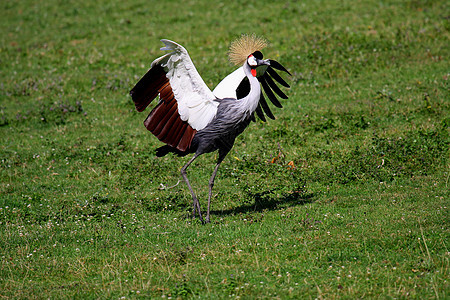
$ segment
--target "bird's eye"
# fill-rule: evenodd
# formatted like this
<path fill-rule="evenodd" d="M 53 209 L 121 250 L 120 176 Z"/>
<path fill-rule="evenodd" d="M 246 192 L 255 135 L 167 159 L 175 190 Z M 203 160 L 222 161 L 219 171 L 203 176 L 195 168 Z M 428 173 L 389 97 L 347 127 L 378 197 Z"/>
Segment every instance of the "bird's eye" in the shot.
<path fill-rule="evenodd" d="M 254 56 L 252 55 L 250 55 L 247 60 L 248 64 L 253 67 L 253 66 L 257 66 L 257 62 Z"/>

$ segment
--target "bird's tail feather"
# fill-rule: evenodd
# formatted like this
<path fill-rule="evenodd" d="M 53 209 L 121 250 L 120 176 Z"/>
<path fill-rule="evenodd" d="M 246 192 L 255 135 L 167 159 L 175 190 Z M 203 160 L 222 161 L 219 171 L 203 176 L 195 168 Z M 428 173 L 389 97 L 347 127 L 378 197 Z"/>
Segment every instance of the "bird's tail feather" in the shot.
<path fill-rule="evenodd" d="M 170 153 L 173 153 L 179 156 L 185 156 L 191 152 L 185 151 L 184 152 L 177 149 L 168 145 L 165 145 L 156 149 L 156 156 L 158 157 L 162 157 Z"/>

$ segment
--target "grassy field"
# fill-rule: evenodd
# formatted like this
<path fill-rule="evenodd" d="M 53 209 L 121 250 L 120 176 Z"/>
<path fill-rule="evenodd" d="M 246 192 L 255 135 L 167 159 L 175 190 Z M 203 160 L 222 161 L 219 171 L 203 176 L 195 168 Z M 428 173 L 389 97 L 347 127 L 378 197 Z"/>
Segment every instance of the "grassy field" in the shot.
<path fill-rule="evenodd" d="M 23 1 L 2 1 L 0 28 L 0 299 L 52 298 L 107 299 L 150 298 L 213 298 L 272 299 L 397 298 L 444 299 L 449 297 L 449 184 L 450 168 L 449 21 L 450 9 L 447 1 L 374 1 L 230 1 L 142 1 Z M 211 88 L 235 68 L 227 61 L 227 45 L 242 33 L 253 33 L 265 36 L 271 42 L 264 55 L 280 62 L 291 71 L 289 96 L 282 109 L 273 108 L 277 120 L 253 123 L 240 137 L 219 170 L 212 205 L 212 223 L 205 226 L 190 218 L 191 197 L 178 172 L 188 159 L 171 156 L 156 159 L 154 149 L 162 144 L 142 126 L 147 113 L 136 113 L 128 92 L 160 54 L 161 38 L 173 39 L 187 48 L 200 74 Z M 200 157 L 187 173 L 205 209 L 208 179 L 214 167 L 216 153 Z"/>

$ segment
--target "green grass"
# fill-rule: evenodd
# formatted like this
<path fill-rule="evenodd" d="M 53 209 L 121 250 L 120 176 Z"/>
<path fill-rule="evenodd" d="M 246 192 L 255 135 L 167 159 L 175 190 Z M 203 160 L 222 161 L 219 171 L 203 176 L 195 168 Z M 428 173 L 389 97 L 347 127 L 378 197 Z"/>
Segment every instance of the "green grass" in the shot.
<path fill-rule="evenodd" d="M 449 297 L 449 188 L 450 168 L 449 21 L 447 1 L 238 1 L 224 4 L 220 1 L 139 1 L 2 1 L 0 61 L 0 297 L 5 298 L 225 298 L 393 298 L 444 299 Z M 154 149 L 162 144 L 141 125 L 147 114 L 135 112 L 128 92 L 157 56 L 161 55 L 159 38 L 169 38 L 186 46 L 203 79 L 212 88 L 233 69 L 226 57 L 229 42 L 243 33 L 263 34 L 271 43 L 263 54 L 282 63 L 291 71 L 289 97 L 281 110 L 273 108 L 277 121 L 253 123 L 239 138 L 218 172 L 212 205 L 212 223 L 204 226 L 189 218 L 191 197 L 178 172 L 187 159 L 170 156 L 156 159 Z M 205 209 L 208 179 L 214 167 L 216 154 L 207 154 L 197 160 L 187 173 Z"/>

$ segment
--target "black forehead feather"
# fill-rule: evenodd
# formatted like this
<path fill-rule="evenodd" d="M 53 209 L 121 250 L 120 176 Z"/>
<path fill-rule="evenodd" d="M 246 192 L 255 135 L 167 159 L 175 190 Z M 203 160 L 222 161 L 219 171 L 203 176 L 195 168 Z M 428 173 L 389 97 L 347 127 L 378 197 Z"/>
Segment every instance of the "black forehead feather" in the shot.
<path fill-rule="evenodd" d="M 263 59 L 263 54 L 259 51 L 254 51 L 256 52 L 252 53 L 253 56 L 258 59 Z"/>

